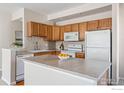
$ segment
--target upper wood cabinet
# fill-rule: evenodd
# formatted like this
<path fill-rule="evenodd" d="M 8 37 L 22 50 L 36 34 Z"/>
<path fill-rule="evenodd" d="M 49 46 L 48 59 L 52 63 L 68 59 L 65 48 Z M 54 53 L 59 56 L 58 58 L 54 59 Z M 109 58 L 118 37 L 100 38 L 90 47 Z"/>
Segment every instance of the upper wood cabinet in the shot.
<path fill-rule="evenodd" d="M 64 31 L 64 26 L 60 26 L 60 41 L 64 41 L 64 35 L 65 29 Z"/>
<path fill-rule="evenodd" d="M 112 18 L 105 18 L 107 19 L 103 19 L 99 20 L 99 24 L 98 29 L 103 30 L 107 29 L 111 29 L 112 27 Z"/>
<path fill-rule="evenodd" d="M 27 36 L 31 36 L 44 37 L 48 40 L 51 41 L 63 41 L 64 39 L 64 33 L 67 32 L 75 32 L 79 31 L 79 40 L 84 40 L 85 36 L 85 31 L 103 30 L 107 29 L 111 29 L 112 27 L 112 18 L 104 18 L 106 19 L 101 19 L 87 22 L 81 23 L 77 23 L 68 25 L 60 26 L 49 25 L 40 23 L 32 22 L 28 22 L 28 27 L 27 29 L 28 33 L 27 31 Z"/>
<path fill-rule="evenodd" d="M 48 25 L 50 26 L 47 26 L 47 40 L 52 40 L 52 26 Z"/>
<path fill-rule="evenodd" d="M 47 26 L 49 25 L 43 24 L 42 25 L 42 31 L 43 35 L 41 36 L 47 36 Z"/>
<path fill-rule="evenodd" d="M 87 24 L 87 29 L 88 31 L 97 30 L 98 29 L 98 25 L 99 21 L 97 20 L 93 20 L 95 21 L 89 21 Z"/>
<path fill-rule="evenodd" d="M 79 38 L 80 40 L 84 40 L 85 38 L 85 31 L 87 31 L 87 22 L 83 22 L 85 23 L 80 23 L 79 26 Z"/>
<path fill-rule="evenodd" d="M 60 33 L 59 26 L 48 26 L 48 29 L 47 40 L 52 41 L 56 41 L 60 40 Z"/>
<path fill-rule="evenodd" d="M 64 28 L 65 32 L 71 32 L 72 30 L 71 29 L 71 25 L 65 25 Z"/>
<path fill-rule="evenodd" d="M 47 36 L 47 25 L 43 24 L 39 24 L 39 32 L 38 36 L 45 37 Z"/>
<path fill-rule="evenodd" d="M 27 30 L 27 36 L 38 36 L 39 32 L 39 23 L 33 22 L 28 22 L 27 27 L 28 25 Z"/>
<path fill-rule="evenodd" d="M 79 28 L 78 25 L 79 27 L 78 23 L 76 24 L 72 24 L 71 27 L 71 31 L 76 32 L 80 29 Z"/>
<path fill-rule="evenodd" d="M 60 40 L 60 27 L 58 26 L 53 26 L 53 28 L 52 33 L 53 31 L 52 36 L 53 39 L 51 39 L 55 41 Z"/>

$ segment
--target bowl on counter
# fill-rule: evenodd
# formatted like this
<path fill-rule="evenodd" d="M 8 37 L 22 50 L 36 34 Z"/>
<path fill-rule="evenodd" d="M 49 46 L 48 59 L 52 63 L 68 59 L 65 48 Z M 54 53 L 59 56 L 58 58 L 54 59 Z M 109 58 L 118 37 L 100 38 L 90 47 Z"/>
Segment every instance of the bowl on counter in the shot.
<path fill-rule="evenodd" d="M 67 54 L 59 54 L 58 57 L 61 61 L 62 60 L 70 58 L 71 57 Z"/>

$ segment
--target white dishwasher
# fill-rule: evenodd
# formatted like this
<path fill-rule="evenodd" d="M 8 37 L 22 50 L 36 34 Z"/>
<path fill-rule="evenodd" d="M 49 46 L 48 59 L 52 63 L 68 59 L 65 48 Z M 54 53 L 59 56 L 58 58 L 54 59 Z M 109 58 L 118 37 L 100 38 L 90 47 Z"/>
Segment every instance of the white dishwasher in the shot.
<path fill-rule="evenodd" d="M 16 80 L 17 82 L 23 80 L 24 80 L 24 64 L 22 59 L 28 57 L 32 57 L 34 55 L 32 54 L 27 54 L 25 55 L 17 55 L 16 58 Z"/>

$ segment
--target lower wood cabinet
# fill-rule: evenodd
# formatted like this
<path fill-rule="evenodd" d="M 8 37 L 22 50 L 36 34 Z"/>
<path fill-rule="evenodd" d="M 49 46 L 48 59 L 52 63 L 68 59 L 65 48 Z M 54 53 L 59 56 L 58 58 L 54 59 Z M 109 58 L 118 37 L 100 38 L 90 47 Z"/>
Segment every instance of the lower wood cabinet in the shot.
<path fill-rule="evenodd" d="M 76 52 L 78 53 L 75 53 L 76 58 L 85 58 L 85 53 L 81 52 Z"/>
<path fill-rule="evenodd" d="M 38 56 L 47 55 L 58 55 L 62 52 L 58 51 L 50 51 L 48 52 L 42 52 L 34 53 L 34 56 Z"/>

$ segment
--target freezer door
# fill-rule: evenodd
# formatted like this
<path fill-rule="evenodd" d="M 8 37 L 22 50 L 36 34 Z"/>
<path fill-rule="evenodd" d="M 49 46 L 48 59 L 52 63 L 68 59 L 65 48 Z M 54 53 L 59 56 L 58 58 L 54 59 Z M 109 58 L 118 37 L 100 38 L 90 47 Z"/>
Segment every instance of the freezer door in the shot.
<path fill-rule="evenodd" d="M 104 61 L 109 61 L 110 63 L 110 48 L 86 48 L 86 54 L 85 52 L 86 56 L 85 54 L 86 58 L 87 59 L 99 60 Z"/>
<path fill-rule="evenodd" d="M 98 31 L 86 32 L 86 38 L 85 36 L 86 40 L 85 38 L 86 42 L 85 43 L 86 47 L 110 47 L 110 33 L 112 33 L 108 30 L 101 30 L 103 31 Z"/>

